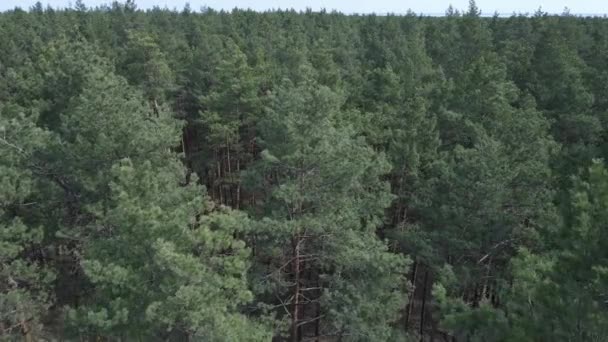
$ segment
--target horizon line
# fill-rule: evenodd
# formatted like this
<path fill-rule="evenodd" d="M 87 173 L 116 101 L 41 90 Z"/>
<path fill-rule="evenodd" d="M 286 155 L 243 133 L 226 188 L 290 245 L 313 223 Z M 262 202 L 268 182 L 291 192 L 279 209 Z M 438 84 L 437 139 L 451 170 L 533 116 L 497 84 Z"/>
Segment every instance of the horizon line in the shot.
<path fill-rule="evenodd" d="M 235 10 L 256 12 L 263 13 L 285 11 L 294 11 L 300 13 L 310 11 L 314 13 L 324 12 L 331 13 L 337 13 L 345 15 L 384 15 L 382 16 L 391 15 L 403 16 L 410 15 L 436 17 L 443 17 L 447 16 L 447 10 L 443 12 L 416 12 L 409 9 L 403 12 L 392 12 L 394 11 L 378 12 L 373 11 L 367 12 L 347 12 L 336 9 L 330 9 L 322 7 L 315 9 L 308 7 L 304 9 L 286 8 L 280 8 L 254 9 L 250 7 L 240 7 L 236 6 L 230 9 L 218 9 L 202 4 L 198 10 L 190 8 L 188 3 L 180 9 L 176 6 L 170 7 L 165 3 L 164 6 L 158 5 L 142 7 L 136 7 L 136 10 L 144 12 L 160 9 L 175 12 L 183 11 L 187 6 L 192 13 L 203 13 L 209 10 L 220 12 L 230 12 Z M 540 10 L 544 14 L 554 16 L 567 15 L 581 17 L 604 17 L 608 16 L 608 12 L 601 13 L 577 12 L 572 12 L 567 7 L 561 12 L 545 12 L 540 8 L 532 12 L 527 11 L 523 12 L 514 11 L 508 12 L 484 12 L 481 9 L 480 17 L 489 17 L 534 16 L 536 12 Z M 63 10 L 75 9 L 74 5 L 71 1 L 65 6 L 51 6 L 48 2 L 44 9 Z M 33 10 L 35 5 L 33 5 L 26 9 L 18 5 L 11 8 L 0 10 L 0 13 L 21 10 L 29 12 Z M 122 3 L 117 1 L 110 1 L 107 3 L 94 6 L 87 6 L 86 10 L 94 10 L 109 7 L 115 2 Z M 467 12 L 464 10 L 456 10 L 461 15 Z"/>

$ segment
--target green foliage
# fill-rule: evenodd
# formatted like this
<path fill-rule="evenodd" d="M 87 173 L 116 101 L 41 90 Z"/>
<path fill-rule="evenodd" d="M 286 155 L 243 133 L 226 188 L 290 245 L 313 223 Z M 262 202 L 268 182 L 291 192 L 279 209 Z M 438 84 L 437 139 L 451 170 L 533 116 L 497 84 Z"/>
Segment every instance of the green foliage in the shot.
<path fill-rule="evenodd" d="M 166 61 L 162 51 L 152 37 L 144 33 L 133 31 L 128 31 L 128 40 L 124 51 L 124 55 L 117 68 L 122 75 L 135 85 L 139 85 L 147 98 L 151 101 L 153 106 L 158 106 L 158 102 L 162 102 L 166 93 L 174 87 L 174 76 Z"/>
<path fill-rule="evenodd" d="M 292 311 L 290 325 L 299 327 L 300 338 L 308 336 L 311 326 L 316 324 L 317 333 L 330 336 L 349 336 L 348 340 L 387 340 L 394 334 L 389 327 L 397 312 L 403 305 L 405 282 L 403 275 L 407 270 L 406 260 L 388 251 L 385 245 L 374 236 L 374 231 L 381 222 L 381 217 L 391 198 L 387 184 L 379 179 L 390 170 L 383 155 L 377 154 L 348 126 L 337 127 L 335 123 L 343 114 L 340 110 L 340 96 L 308 79 L 299 84 L 287 83 L 277 90 L 270 109 L 261 124 L 260 131 L 264 144 L 263 158 L 249 171 L 250 182 L 268 195 L 261 197 L 265 213 L 256 230 L 256 247 L 259 259 L 274 258 L 268 268 L 254 275 L 254 282 L 263 282 L 260 294 L 278 302 L 277 314 L 282 315 L 282 303 L 288 303 Z M 317 302 L 320 306 L 311 314 Z"/>
<path fill-rule="evenodd" d="M 31 154 L 48 142 L 48 134 L 35 127 L 32 116 L 28 118 L 21 107 L 9 105 L 0 105 L 0 259 L 0 325 L 2 329 L 0 337 L 16 340 L 21 335 L 31 338 L 43 337 L 43 320 L 53 302 L 52 283 L 55 277 L 54 271 L 43 262 L 43 257 L 46 252 L 44 242 L 44 229 L 28 214 L 38 205 L 36 197 L 36 180 L 31 168 L 29 170 Z"/>
<path fill-rule="evenodd" d="M 243 229 L 245 218 L 225 209 L 210 212 L 211 208 L 206 208 L 200 195 L 201 189 L 194 185 L 180 186 L 179 182 L 184 176 L 181 166 L 173 159 L 164 169 L 154 168 L 149 161 L 138 167 L 126 159 L 112 167 L 109 197 L 104 204 L 90 209 L 102 218 L 90 223 L 88 229 L 101 238 L 91 240 L 85 247 L 87 253 L 83 262 L 84 272 L 97 289 L 92 302 L 68 313 L 78 330 L 86 329 L 111 335 L 145 337 L 147 332 L 166 331 L 171 334 L 181 334 L 203 340 L 222 338 L 226 341 L 239 341 L 246 337 L 263 340 L 265 334 L 236 312 L 239 305 L 251 301 L 252 297 L 245 281 L 249 253 L 242 242 L 232 236 Z"/>
<path fill-rule="evenodd" d="M 458 341 L 602 340 L 607 334 L 605 232 L 608 174 L 597 158 L 606 157 L 608 20 L 544 14 L 485 17 L 473 0 L 465 11 L 450 7 L 443 18 L 408 15 L 344 15 L 336 12 L 250 11 L 139 9 L 132 0 L 92 8 L 77 0 L 73 8 L 57 10 L 37 4 L 28 11 L 14 9 L 0 15 L 0 340 L 49 340 L 256 341 L 283 340 L 401 341 L 407 339 L 454 339 Z"/>
<path fill-rule="evenodd" d="M 533 254 L 523 249 L 513 261 L 514 281 L 513 287 L 508 296 L 509 300 L 507 309 L 512 317 L 514 337 L 549 338 L 555 340 L 601 340 L 606 333 L 608 318 L 605 306 L 604 294 L 608 285 L 606 281 L 604 247 L 604 230 L 602 224 L 608 202 L 608 174 L 602 162 L 596 160 L 586 173 L 575 179 L 574 186 L 568 197 L 568 202 L 564 211 L 564 222 L 551 236 L 552 248 L 541 254 Z"/>

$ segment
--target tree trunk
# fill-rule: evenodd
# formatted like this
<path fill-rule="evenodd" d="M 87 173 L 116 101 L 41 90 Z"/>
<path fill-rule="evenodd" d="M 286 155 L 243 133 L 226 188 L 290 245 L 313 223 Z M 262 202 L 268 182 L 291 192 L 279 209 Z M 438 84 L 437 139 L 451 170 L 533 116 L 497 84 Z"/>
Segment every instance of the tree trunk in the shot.
<path fill-rule="evenodd" d="M 299 233 L 297 233 L 294 239 L 293 248 L 293 263 L 294 283 L 295 281 L 294 290 L 293 308 L 292 321 L 292 342 L 298 342 L 299 338 L 298 333 L 299 309 L 300 285 L 300 240 Z"/>
<path fill-rule="evenodd" d="M 238 210 L 240 207 L 241 196 L 240 191 L 241 193 L 240 178 L 240 158 L 237 158 L 237 163 L 236 168 L 237 166 L 237 172 L 239 179 L 237 182 L 236 197 L 236 209 Z"/>
<path fill-rule="evenodd" d="M 488 289 L 489 285 L 489 283 L 492 267 L 492 259 L 491 257 L 488 261 L 488 268 L 486 274 L 486 278 L 484 281 L 484 285 L 482 295 L 482 299 L 485 299 L 486 297 L 490 297 L 491 293 Z"/>
<path fill-rule="evenodd" d="M 426 269 L 425 273 L 423 289 L 422 298 L 421 315 L 420 328 L 419 333 L 420 331 L 420 341 L 422 342 L 423 341 L 423 337 L 425 320 L 425 316 L 426 296 L 427 291 L 428 275 L 429 271 L 427 270 Z"/>
<path fill-rule="evenodd" d="M 318 318 L 315 322 L 315 336 L 316 342 L 321 342 L 320 333 L 321 311 L 321 305 L 319 301 L 318 301 L 322 294 L 321 284 L 320 281 L 318 273 L 316 269 L 314 273 L 315 285 L 318 289 L 316 291 L 316 297 L 317 301 L 316 306 L 316 317 L 319 317 Z"/>
<path fill-rule="evenodd" d="M 20 317 L 20 323 L 22 332 L 24 339 L 25 342 L 33 342 L 34 340 L 32 334 L 32 332 L 29 326 L 25 317 L 25 313 L 21 312 Z"/>
<path fill-rule="evenodd" d="M 416 286 L 418 263 L 419 262 L 415 261 L 413 266 L 412 275 L 412 279 L 413 289 L 412 293 L 408 296 L 408 301 L 404 325 L 405 323 L 405 331 L 408 331 L 409 326 L 409 322 L 413 308 L 413 302 L 415 298 Z"/>

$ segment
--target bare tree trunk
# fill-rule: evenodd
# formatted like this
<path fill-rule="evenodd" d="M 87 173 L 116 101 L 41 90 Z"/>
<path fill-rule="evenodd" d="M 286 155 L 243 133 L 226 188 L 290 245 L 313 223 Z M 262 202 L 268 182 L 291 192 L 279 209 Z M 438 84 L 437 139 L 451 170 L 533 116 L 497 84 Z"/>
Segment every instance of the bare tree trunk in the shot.
<path fill-rule="evenodd" d="M 230 144 L 228 140 L 227 141 L 226 149 L 227 153 L 227 165 L 228 175 L 232 174 L 231 173 L 231 161 L 230 148 Z"/>
<path fill-rule="evenodd" d="M 299 233 L 297 233 L 294 239 L 293 250 L 293 267 L 295 287 L 294 290 L 293 308 L 292 321 L 292 342 L 298 342 L 299 338 L 298 333 L 299 309 L 300 285 L 300 242 Z"/>
<path fill-rule="evenodd" d="M 33 342 L 34 340 L 32 334 L 32 332 L 28 324 L 26 319 L 25 314 L 20 307 L 20 321 L 21 329 L 24 339 L 25 342 Z"/>
<path fill-rule="evenodd" d="M 24 337 L 24 341 L 27 342 L 31 342 L 35 341 L 33 339 L 32 333 L 26 321 L 22 319 L 21 323 L 22 329 L 22 333 Z"/>
<path fill-rule="evenodd" d="M 415 261 L 413 266 L 412 275 L 412 283 L 414 287 L 412 292 L 408 297 L 407 312 L 406 310 L 405 323 L 404 321 L 405 327 L 405 331 L 408 331 L 409 326 L 409 322 L 413 308 L 413 302 L 415 298 L 416 286 L 417 275 L 418 267 L 418 263 L 419 262 Z"/>
<path fill-rule="evenodd" d="M 221 177 L 221 164 L 219 148 L 215 148 L 216 169 L 216 174 L 211 181 L 211 185 L 214 190 L 214 192 L 217 191 L 217 194 L 215 195 L 215 199 L 218 200 L 218 198 L 221 204 L 221 188 L 217 185 L 219 184 L 219 180 Z"/>
<path fill-rule="evenodd" d="M 158 103 L 155 97 L 152 98 L 152 103 L 153 111 L 156 117 L 159 117 L 159 112 L 160 112 Z"/>
<path fill-rule="evenodd" d="M 236 168 L 237 166 L 237 171 L 239 179 L 237 182 L 236 197 L 236 209 L 238 210 L 240 207 L 240 203 L 241 199 L 240 198 L 241 196 L 240 191 L 241 193 L 240 174 L 240 158 L 237 158 L 237 163 Z"/>
<path fill-rule="evenodd" d="M 234 202 L 233 190 L 232 181 L 233 181 L 232 177 L 231 160 L 230 148 L 231 148 L 229 140 L 228 141 L 228 137 L 226 141 L 227 157 L 227 175 L 229 178 L 229 183 L 228 181 L 229 189 L 227 190 L 230 194 L 230 204 L 233 208 L 234 206 L 233 200 Z M 226 203 L 228 206 L 228 194 L 226 194 Z"/>
<path fill-rule="evenodd" d="M 480 298 L 480 300 L 484 300 L 486 298 L 488 285 L 488 281 L 490 276 L 491 270 L 491 264 L 492 262 L 491 257 L 488 262 L 487 270 L 485 279 L 484 280 Z"/>
<path fill-rule="evenodd" d="M 423 337 L 425 320 L 425 316 L 426 296 L 427 291 L 428 275 L 429 271 L 427 270 L 426 269 L 425 273 L 422 297 L 421 315 L 420 328 L 419 333 L 420 331 L 420 341 L 422 342 L 423 341 Z"/>
<path fill-rule="evenodd" d="M 320 331 L 320 323 L 322 318 L 321 317 L 322 313 L 321 312 L 321 304 L 319 300 L 319 299 L 322 295 L 321 282 L 320 284 L 319 274 L 318 270 L 314 270 L 315 287 L 316 286 L 317 287 L 316 294 L 317 303 L 316 304 L 316 317 L 319 317 L 318 318 L 315 322 L 315 338 L 316 342 L 321 342 Z"/>
<path fill-rule="evenodd" d="M 25 311 L 22 304 L 18 302 L 15 314 L 19 316 L 19 325 L 25 342 L 33 342 L 32 332 L 28 324 L 28 321 L 26 317 Z M 11 288 L 18 289 L 18 283 L 13 279 L 10 274 L 8 277 L 8 282 Z M 1 334 L 4 331 L 0 331 Z"/>
<path fill-rule="evenodd" d="M 320 330 L 321 312 L 320 303 L 317 303 L 316 306 L 317 307 L 316 309 L 317 317 L 320 317 L 316 320 L 315 325 L 315 338 L 316 342 L 320 342 L 321 341 L 320 336 Z"/>

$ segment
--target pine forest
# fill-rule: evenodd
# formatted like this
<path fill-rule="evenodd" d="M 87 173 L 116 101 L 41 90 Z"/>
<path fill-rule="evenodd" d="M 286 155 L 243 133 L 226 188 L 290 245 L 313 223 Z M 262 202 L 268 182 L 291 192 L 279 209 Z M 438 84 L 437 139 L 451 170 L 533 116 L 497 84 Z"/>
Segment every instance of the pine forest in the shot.
<path fill-rule="evenodd" d="M 608 156 L 608 18 L 542 12 L 486 17 L 472 0 L 464 11 L 449 7 L 443 17 L 415 14 L 343 14 L 336 11 L 177 9 L 141 9 L 131 0 L 90 8 L 81 1 L 62 9 L 40 5 L 0 12 L 0 341 L 107 341 L 316 342 L 435 341 L 439 342 L 608 341 L 608 167 L 603 160 Z"/>

